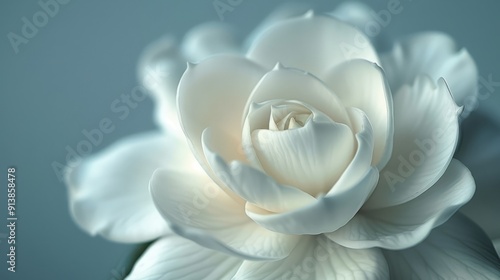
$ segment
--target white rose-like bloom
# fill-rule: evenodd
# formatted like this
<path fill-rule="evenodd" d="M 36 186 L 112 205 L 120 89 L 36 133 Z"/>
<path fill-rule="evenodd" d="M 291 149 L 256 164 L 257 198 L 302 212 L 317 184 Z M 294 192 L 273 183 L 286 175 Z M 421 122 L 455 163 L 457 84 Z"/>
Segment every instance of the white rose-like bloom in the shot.
<path fill-rule="evenodd" d="M 178 50 L 172 40 L 166 39 L 149 48 L 140 65 L 143 72 L 161 68 L 170 74 L 153 72 L 155 82 L 146 82 L 158 103 L 157 117 L 164 128 L 163 132 L 135 136 L 88 160 L 68 174 L 71 214 L 83 229 L 116 241 L 140 242 L 159 238 L 138 261 L 128 279 L 387 279 L 479 278 L 494 279 L 500 275 L 498 258 L 484 234 L 462 216 L 455 217 L 429 235 L 433 229 L 447 221 L 474 194 L 474 181 L 467 168 L 452 158 L 458 141 L 460 103 L 473 94 L 478 73 L 467 51 L 456 51 L 453 41 L 445 35 L 434 33 L 416 35 L 399 43 L 391 53 L 379 56 L 366 36 L 351 25 L 329 16 L 315 15 L 292 16 L 288 10 L 272 19 L 254 35 L 247 54 L 240 54 L 227 28 L 219 24 L 202 26 L 187 36 L 182 50 Z M 181 79 L 173 72 L 185 58 L 197 62 L 188 66 Z"/>

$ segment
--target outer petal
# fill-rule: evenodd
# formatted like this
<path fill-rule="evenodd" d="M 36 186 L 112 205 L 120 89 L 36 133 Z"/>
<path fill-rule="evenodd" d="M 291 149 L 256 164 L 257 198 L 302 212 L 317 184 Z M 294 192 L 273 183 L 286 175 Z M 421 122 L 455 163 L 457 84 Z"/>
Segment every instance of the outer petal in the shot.
<path fill-rule="evenodd" d="M 424 74 L 429 75 L 435 81 L 442 77 L 448 82 L 450 89 L 457 104 L 465 106 L 464 112 L 467 113 L 474 109 L 476 103 L 478 71 L 474 61 L 465 49 L 458 51 L 455 43 L 452 38 L 445 34 L 436 32 L 427 32 L 414 35 L 402 40 L 396 44 L 391 52 L 381 57 L 382 65 L 387 74 L 393 92 L 398 92 L 401 86 L 412 83 L 419 75 Z"/>
<path fill-rule="evenodd" d="M 262 33 L 273 25 L 287 19 L 294 18 L 303 15 L 312 8 L 311 7 L 310 3 L 288 2 L 280 5 L 276 8 L 255 28 L 250 34 L 245 41 L 245 47 L 249 47 Z"/>
<path fill-rule="evenodd" d="M 378 57 L 369 40 L 364 34 L 353 27 L 330 17 L 314 16 L 310 12 L 302 17 L 285 20 L 270 27 L 257 38 L 247 54 L 249 58 L 256 61 L 270 70 L 277 62 L 312 73 L 317 76 L 322 77 L 326 70 L 347 60 L 359 58 L 378 63 Z"/>
<path fill-rule="evenodd" d="M 282 260 L 273 262 L 266 262 L 244 261 L 234 278 L 241 280 L 251 279 L 268 280 L 309 279 L 313 280 L 318 279 L 388 279 L 389 275 L 388 267 L 381 250 L 376 248 L 371 249 L 357 250 L 349 249 L 336 244 L 321 236 L 304 236 L 291 254 L 286 258 Z"/>
<path fill-rule="evenodd" d="M 362 211 L 344 226 L 338 230 L 326 235 L 332 240 L 344 246 L 352 248 L 363 248 L 380 247 L 390 249 L 403 249 L 414 245 L 423 240 L 433 228 L 445 222 L 463 205 L 472 198 L 475 188 L 474 181 L 469 171 L 458 161 L 454 159 L 446 172 L 434 186 L 416 198 L 403 204 L 382 209 Z"/>
<path fill-rule="evenodd" d="M 178 83 L 181 76 L 186 67 L 184 59 L 178 48 L 177 43 L 173 37 L 164 37 L 150 44 L 143 52 L 139 60 L 138 73 L 138 78 L 141 83 L 150 93 L 156 105 L 155 112 L 155 119 L 160 125 L 170 131 L 174 131 L 180 135 L 182 132 L 179 123 L 176 106 L 176 92 Z"/>
<path fill-rule="evenodd" d="M 373 147 L 372 131 L 369 122 L 364 114 L 360 110 L 351 108 L 348 111 L 353 122 L 353 128 L 357 138 L 358 149 L 352 161 L 338 181 L 324 197 L 319 197 L 316 201 L 305 206 L 286 213 L 264 213 L 256 211 L 254 208 L 247 204 L 247 214 L 258 223 L 271 230 L 295 234 L 316 234 L 333 231 L 342 226 L 350 220 L 360 208 L 372 192 L 378 178 L 378 171 L 370 166 Z"/>
<path fill-rule="evenodd" d="M 500 118 L 488 114 L 479 110 L 473 113 L 462 123 L 463 133 L 462 143 L 456 157 L 462 161 L 469 167 L 476 181 L 477 189 L 475 194 L 471 201 L 461 209 L 462 211 L 486 231 L 491 238 L 500 238 L 500 223 L 498 215 L 500 212 L 500 179 L 498 171 L 500 164 Z"/>
<path fill-rule="evenodd" d="M 325 82 L 341 100 L 344 106 L 355 107 L 361 109 L 368 117 L 373 128 L 375 144 L 374 151 L 373 162 L 379 169 L 383 168 L 391 156 L 393 136 L 393 119 L 392 96 L 388 85 L 385 79 L 382 69 L 375 64 L 364 60 L 351 60 L 336 67 L 327 72 L 324 79 Z"/>
<path fill-rule="evenodd" d="M 367 37 L 369 37 L 377 50 L 384 48 L 388 41 L 385 34 L 385 28 L 391 19 L 391 14 L 398 14 L 402 11 L 402 7 L 399 2 L 395 1 L 390 3 L 387 3 L 390 10 L 375 12 L 372 8 L 361 2 L 357 1 L 344 1 L 334 10 L 328 14 L 344 22 L 349 23 L 365 33 Z"/>
<path fill-rule="evenodd" d="M 170 161 L 180 165 L 184 164 L 181 142 L 172 137 L 168 138 L 159 133 L 147 133 L 128 138 L 116 143 L 107 149 L 87 159 L 77 166 L 70 169 L 65 181 L 68 188 L 70 211 L 73 218 L 80 227 L 92 235 L 98 234 L 110 240 L 121 242 L 142 242 L 154 239 L 168 232 L 168 227 L 154 206 L 148 191 L 148 181 L 155 169 L 162 166 L 168 166 Z M 183 150 L 189 153 L 189 149 Z"/>
<path fill-rule="evenodd" d="M 287 256 L 294 247 L 297 241 L 297 237 L 282 234 L 269 231 L 257 225 L 245 215 L 244 206 L 231 198 L 206 176 L 185 172 L 173 172 L 161 169 L 156 171 L 151 180 L 150 187 L 153 199 L 159 211 L 169 223 L 170 227 L 175 233 L 192 240 L 201 245 L 243 258 L 258 260 L 280 259 Z"/>
<path fill-rule="evenodd" d="M 184 38 L 182 46 L 182 52 L 188 61 L 193 62 L 197 62 L 205 59 L 211 56 L 224 53 L 229 54 L 237 54 L 240 50 L 239 42 L 236 37 L 236 32 L 230 25 L 219 22 L 209 22 L 197 26 L 189 31 Z"/>
<path fill-rule="evenodd" d="M 406 86 L 401 89 L 394 98 L 394 115 L 395 123 L 394 146 L 391 159 L 381 172 L 379 183 L 373 194 L 367 202 L 365 209 L 385 207 L 400 204 L 415 198 L 433 185 L 445 171 L 452 158 L 458 139 L 458 115 L 460 111 L 454 102 L 444 81 L 440 80 L 436 87 L 430 78 L 422 76 L 417 79 L 412 87 Z"/>
<path fill-rule="evenodd" d="M 173 234 L 169 235 L 160 239 L 151 245 L 136 263 L 126 280 L 158 280 L 156 279 L 194 280 L 231 279 L 239 268 L 243 260 L 198 245 L 189 240 Z"/>
<path fill-rule="evenodd" d="M 391 274 L 391 279 L 500 279 L 500 261 L 489 239 L 482 230 L 469 220 L 460 215 L 456 215 L 451 220 L 440 227 L 436 228 L 426 240 L 415 247 L 399 251 L 383 251 L 389 265 L 389 269 Z"/>
<path fill-rule="evenodd" d="M 195 155 L 203 166 L 210 172 L 203 155 L 201 137 L 203 130 L 208 127 L 213 127 L 221 130 L 228 134 L 237 143 L 241 143 L 242 120 L 246 102 L 255 85 L 265 73 L 261 67 L 244 58 L 235 56 L 221 55 L 206 60 L 199 64 L 190 66 L 181 79 L 178 90 L 178 104 L 179 114 L 184 132 L 191 143 Z"/>

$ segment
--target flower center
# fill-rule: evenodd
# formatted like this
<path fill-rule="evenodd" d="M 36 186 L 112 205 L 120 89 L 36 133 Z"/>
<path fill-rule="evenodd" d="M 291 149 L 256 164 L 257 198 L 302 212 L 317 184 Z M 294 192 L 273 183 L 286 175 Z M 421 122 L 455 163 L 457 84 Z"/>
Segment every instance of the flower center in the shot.
<path fill-rule="evenodd" d="M 292 104 L 288 103 L 286 104 L 276 105 L 271 107 L 271 112 L 269 120 L 269 130 L 276 131 L 282 131 L 300 128 L 304 126 L 312 117 L 311 111 L 304 107 L 298 104 Z"/>

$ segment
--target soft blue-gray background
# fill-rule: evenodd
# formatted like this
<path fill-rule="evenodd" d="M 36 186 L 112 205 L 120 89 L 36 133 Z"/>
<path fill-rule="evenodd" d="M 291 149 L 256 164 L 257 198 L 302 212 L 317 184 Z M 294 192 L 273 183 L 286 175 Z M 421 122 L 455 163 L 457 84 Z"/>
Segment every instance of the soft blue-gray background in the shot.
<path fill-rule="evenodd" d="M 114 141 L 130 134 L 155 129 L 152 119 L 152 102 L 148 99 L 131 111 L 130 116 L 121 122 L 110 110 L 110 104 L 122 94 L 129 94 L 132 88 L 138 84 L 136 77 L 137 57 L 148 43 L 167 33 L 172 33 L 179 37 L 193 25 L 207 21 L 219 21 L 212 0 L 164 1 L 151 0 L 147 1 L 93 1 L 71 0 L 67 5 L 61 5 L 58 13 L 26 44 L 21 44 L 16 55 L 7 38 L 9 32 L 21 33 L 22 17 L 32 18 L 33 14 L 41 9 L 37 1 L 18 1 L 6 0 L 0 4 L 0 106 L 0 234 L 7 232 L 5 225 L 6 205 L 6 168 L 11 165 L 17 167 L 18 185 L 17 272 L 7 274 L 5 238 L 0 239 L 0 279 L 119 279 L 120 260 L 131 251 L 132 246 L 113 243 L 86 235 L 72 221 L 68 213 L 65 187 L 57 178 L 50 165 L 54 161 L 64 163 L 66 145 L 74 148 L 82 138 L 81 130 L 96 128 L 103 117 L 112 117 L 116 127 L 93 152 L 103 149 Z M 423 30 L 440 30 L 451 34 L 461 46 L 466 46 L 475 59 L 483 76 L 493 75 L 494 80 L 500 80 L 498 65 L 500 6 L 499 1 L 462 1 L 402 0 L 403 12 L 395 16 L 384 31 L 395 36 Z M 243 34 L 247 32 L 277 5 L 287 1 L 264 1 L 244 0 L 233 11 L 224 14 L 224 21 L 236 25 Z M 330 10 L 342 1 L 310 1 L 320 11 Z M 370 5 L 377 11 L 386 8 L 388 1 L 371 1 Z M 479 106 L 498 106 L 497 98 L 491 98 Z"/>

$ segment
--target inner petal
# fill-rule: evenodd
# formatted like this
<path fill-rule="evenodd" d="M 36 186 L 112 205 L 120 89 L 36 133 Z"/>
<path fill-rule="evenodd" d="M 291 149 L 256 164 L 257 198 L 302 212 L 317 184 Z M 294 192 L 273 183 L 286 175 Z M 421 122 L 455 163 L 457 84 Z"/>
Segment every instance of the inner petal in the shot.
<path fill-rule="evenodd" d="M 269 129 L 274 131 L 279 130 L 281 131 L 293 128 L 303 127 L 312 114 L 310 110 L 304 107 L 299 104 L 291 103 L 284 104 L 276 105 L 271 106 L 271 114 L 269 120 Z"/>
<path fill-rule="evenodd" d="M 356 146 L 353 134 L 350 128 L 346 125 L 334 122 L 327 116 L 296 101 L 288 101 L 277 104 L 264 106 L 248 115 L 249 120 L 255 117 L 262 120 L 264 114 L 268 113 L 269 128 L 246 126 L 249 131 L 252 150 L 262 169 L 280 183 L 296 187 L 314 196 L 328 192 L 343 172 L 352 159 L 355 151 Z"/>

